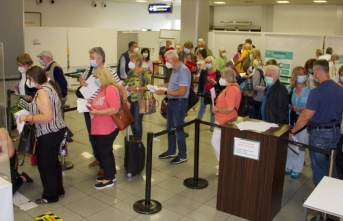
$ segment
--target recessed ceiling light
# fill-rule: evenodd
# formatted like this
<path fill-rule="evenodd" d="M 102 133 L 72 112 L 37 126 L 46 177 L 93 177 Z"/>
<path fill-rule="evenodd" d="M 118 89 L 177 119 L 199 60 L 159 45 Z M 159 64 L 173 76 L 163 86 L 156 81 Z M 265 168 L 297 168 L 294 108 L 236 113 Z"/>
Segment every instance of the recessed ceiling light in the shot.
<path fill-rule="evenodd" d="M 277 3 L 284 4 L 289 3 L 289 1 L 277 1 Z"/>
<path fill-rule="evenodd" d="M 226 4 L 226 3 L 221 1 L 219 2 L 214 2 L 214 4 Z"/>
<path fill-rule="evenodd" d="M 312 2 L 317 3 L 327 3 L 327 1 L 325 0 L 315 0 Z"/>
<path fill-rule="evenodd" d="M 136 0 L 136 2 L 146 2 L 146 0 Z"/>

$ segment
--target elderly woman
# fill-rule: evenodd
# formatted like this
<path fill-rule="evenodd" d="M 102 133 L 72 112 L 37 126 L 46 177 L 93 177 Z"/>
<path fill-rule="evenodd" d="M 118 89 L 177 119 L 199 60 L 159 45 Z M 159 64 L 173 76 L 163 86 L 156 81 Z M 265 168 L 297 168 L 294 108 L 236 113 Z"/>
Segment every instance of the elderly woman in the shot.
<path fill-rule="evenodd" d="M 33 123 L 35 126 L 35 131 L 37 139 L 37 148 L 36 152 L 37 158 L 37 164 L 44 190 L 41 198 L 35 200 L 36 203 L 40 204 L 57 202 L 59 198 L 64 196 L 65 192 L 63 187 L 61 166 L 58 159 L 59 147 L 64 138 L 66 127 L 63 120 L 61 110 L 61 100 L 55 88 L 49 83 L 44 70 L 37 66 L 34 66 L 27 71 L 27 77 L 31 84 L 35 85 L 38 90 L 33 98 L 30 113 L 30 115 L 21 115 L 19 119 L 20 122 L 27 121 Z"/>
<path fill-rule="evenodd" d="M 28 101 L 31 101 L 35 94 L 37 90 L 34 86 L 35 85 L 30 84 L 30 81 L 27 81 L 27 78 L 26 73 L 31 66 L 32 66 L 33 62 L 29 54 L 24 54 L 19 56 L 18 56 L 16 60 L 18 65 L 18 71 L 21 73 L 20 80 L 15 87 L 15 88 L 19 93 L 21 95 L 27 95 L 23 97 L 23 98 Z"/>
<path fill-rule="evenodd" d="M 221 71 L 221 77 L 219 80 L 219 84 L 225 88 L 219 95 L 217 99 L 216 104 L 212 106 L 212 112 L 218 124 L 222 124 L 235 118 L 239 115 L 237 111 L 239 107 L 241 99 L 241 92 L 239 87 L 236 81 L 236 73 L 230 68 L 226 68 Z M 211 143 L 217 156 L 218 162 L 220 158 L 220 151 L 221 131 L 219 128 L 215 128 L 212 136 Z M 219 169 L 218 165 L 216 168 Z M 215 174 L 218 175 L 218 172 Z"/>
<path fill-rule="evenodd" d="M 193 48 L 193 43 L 190 41 L 186 41 L 183 46 L 183 50 L 177 53 L 179 57 L 179 61 L 185 64 L 186 64 L 187 61 L 192 61 L 190 62 L 196 63 L 197 61 L 197 56 L 191 52 Z M 197 70 L 197 68 L 196 67 L 192 67 L 191 70 L 191 75 L 196 74 Z M 194 80 L 192 76 L 191 81 L 191 88 L 194 88 L 194 84 L 193 80 Z"/>
<path fill-rule="evenodd" d="M 305 107 L 310 90 L 314 88 L 308 83 L 309 73 L 302 67 L 299 66 L 294 68 L 292 73 L 290 85 L 286 88 L 291 96 L 290 100 L 291 98 L 289 107 L 290 111 L 290 125 L 294 126 L 294 125 L 298 118 L 303 108 Z M 292 150 L 288 149 L 286 165 L 285 174 L 291 174 L 291 178 L 297 178 L 303 169 L 303 165 L 305 156 L 305 151 L 299 150 L 298 154 L 294 153 Z M 299 142 L 307 144 L 308 142 L 308 134 L 306 128 L 304 128 L 296 134 L 295 137 Z"/>
<path fill-rule="evenodd" d="M 127 90 L 133 94 L 129 97 L 129 101 L 131 105 L 130 111 L 135 121 L 131 125 L 131 129 L 134 136 L 140 140 L 142 140 L 143 129 L 142 125 L 143 115 L 139 113 L 139 99 L 145 96 L 143 92 L 147 89 L 147 85 L 150 84 L 150 71 L 145 70 L 141 67 L 143 59 L 141 54 L 134 53 L 130 55 L 129 69 L 132 69 L 128 73 L 127 82 L 127 86 L 128 86 Z"/>
<path fill-rule="evenodd" d="M 117 113 L 120 107 L 119 85 L 113 77 L 111 72 L 106 67 L 102 67 L 95 70 L 94 76 L 96 85 L 99 85 L 99 91 L 93 101 L 89 100 L 90 104 L 90 114 L 94 116 L 91 120 L 91 135 L 93 136 L 95 144 L 100 160 L 100 166 L 104 171 L 104 176 L 96 179 L 98 183 L 93 186 L 97 189 L 102 189 L 113 186 L 116 180 L 115 176 L 116 172 L 115 161 L 112 149 L 113 143 L 119 131 L 112 119 L 111 115 Z"/>
<path fill-rule="evenodd" d="M 207 104 L 211 104 L 211 99 L 210 92 L 211 88 L 215 88 L 217 94 L 220 90 L 219 80 L 220 78 L 220 72 L 217 68 L 215 60 L 212 56 L 208 56 L 205 60 L 205 68 L 201 71 L 199 81 L 198 89 L 198 93 L 203 95 L 203 97 L 201 97 L 200 105 L 200 109 L 198 113 L 198 119 L 202 119 Z M 212 105 L 210 105 L 210 121 L 213 125 L 214 121 L 214 116 L 212 112 Z M 210 130 L 213 131 L 213 127 L 211 127 Z"/>
<path fill-rule="evenodd" d="M 143 48 L 141 51 L 142 57 L 143 55 L 142 68 L 150 72 L 151 73 L 153 73 L 153 64 L 151 60 L 150 59 L 150 50 L 147 48 Z"/>
<path fill-rule="evenodd" d="M 338 81 L 337 77 L 338 73 L 337 74 L 337 69 L 336 64 L 338 64 L 340 58 L 339 55 L 335 54 L 334 53 L 331 57 L 330 61 L 329 62 L 329 70 L 330 78 L 336 81 L 337 79 Z"/>
<path fill-rule="evenodd" d="M 224 68 L 226 67 L 227 58 L 226 53 L 226 49 L 223 47 L 222 46 L 219 50 L 219 56 L 216 57 L 215 60 L 218 70 L 220 71 Z"/>

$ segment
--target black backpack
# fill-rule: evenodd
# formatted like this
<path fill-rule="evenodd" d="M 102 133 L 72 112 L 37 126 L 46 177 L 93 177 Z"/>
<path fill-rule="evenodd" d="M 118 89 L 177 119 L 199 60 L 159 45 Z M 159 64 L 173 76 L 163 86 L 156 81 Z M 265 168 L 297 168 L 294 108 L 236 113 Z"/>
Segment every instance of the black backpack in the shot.
<path fill-rule="evenodd" d="M 241 99 L 240 104 L 238 110 L 235 108 L 238 113 L 238 116 L 244 117 L 249 115 L 251 109 L 251 105 L 250 101 L 251 97 L 250 98 L 246 92 L 241 90 Z"/>

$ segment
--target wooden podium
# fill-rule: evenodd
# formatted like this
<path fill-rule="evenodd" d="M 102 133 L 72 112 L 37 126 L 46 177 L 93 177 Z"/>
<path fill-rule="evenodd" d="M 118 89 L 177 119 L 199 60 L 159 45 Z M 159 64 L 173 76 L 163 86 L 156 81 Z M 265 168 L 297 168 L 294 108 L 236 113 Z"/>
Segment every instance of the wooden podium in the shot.
<path fill-rule="evenodd" d="M 271 128 L 265 132 L 251 131 L 240 131 L 234 124 L 224 123 L 221 135 L 221 149 L 220 156 L 218 189 L 217 198 L 217 209 L 224 212 L 253 221 L 263 221 L 272 220 L 280 210 L 281 206 L 283 191 L 285 166 L 286 162 L 288 138 L 288 131 L 291 127 L 287 125 L 281 125 L 277 128 Z M 237 145 L 237 140 L 241 140 L 253 143 L 259 143 L 259 160 L 234 155 L 234 141 Z M 239 117 L 233 122 L 250 121 L 258 122 L 260 121 L 248 118 Z"/>

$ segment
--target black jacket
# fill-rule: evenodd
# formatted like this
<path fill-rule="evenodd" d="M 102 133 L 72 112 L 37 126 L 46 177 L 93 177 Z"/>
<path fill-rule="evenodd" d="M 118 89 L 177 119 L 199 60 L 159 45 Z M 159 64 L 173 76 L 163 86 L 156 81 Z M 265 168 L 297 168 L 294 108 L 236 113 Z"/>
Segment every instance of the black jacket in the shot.
<path fill-rule="evenodd" d="M 289 124 L 289 97 L 288 92 L 285 86 L 278 80 L 273 84 L 273 85 L 269 92 L 267 96 L 264 112 L 265 112 L 265 121 L 280 124 Z"/>
<path fill-rule="evenodd" d="M 117 74 L 120 79 L 123 80 L 123 76 L 121 75 L 124 73 L 120 73 L 120 67 L 121 65 L 120 62 L 123 55 L 125 58 L 125 66 L 126 76 L 127 74 L 130 70 L 128 66 L 129 62 L 130 62 L 130 58 L 129 58 L 130 56 L 128 51 L 127 51 L 125 52 L 120 56 L 117 66 Z"/>
<path fill-rule="evenodd" d="M 205 85 L 207 80 L 207 70 L 202 70 L 200 74 L 199 81 L 198 89 L 198 93 L 202 93 L 204 90 Z M 219 81 L 221 77 L 220 71 L 218 69 L 216 72 L 216 80 L 217 84 L 215 85 L 214 86 L 217 93 L 219 93 L 221 90 L 221 86 L 219 85 Z"/>

